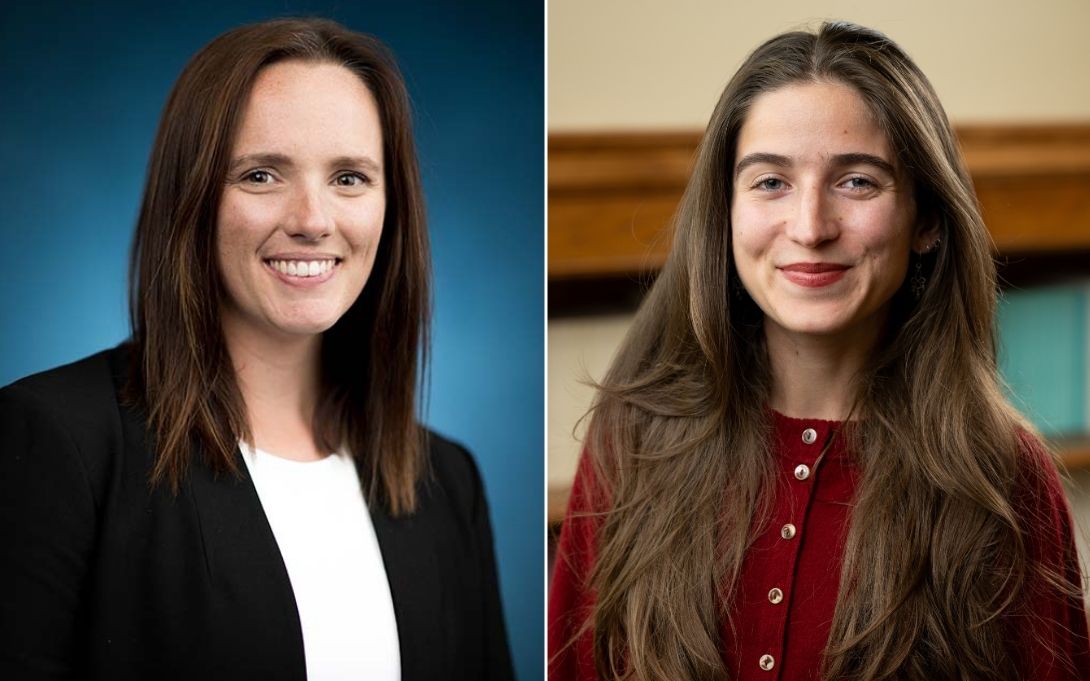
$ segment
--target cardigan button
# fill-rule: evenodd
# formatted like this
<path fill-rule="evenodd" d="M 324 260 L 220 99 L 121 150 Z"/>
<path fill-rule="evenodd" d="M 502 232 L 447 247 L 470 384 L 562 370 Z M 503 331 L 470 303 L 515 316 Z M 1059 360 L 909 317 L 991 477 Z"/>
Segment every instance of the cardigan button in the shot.
<path fill-rule="evenodd" d="M 773 669 L 775 662 L 774 658 L 770 654 L 766 654 L 761 656 L 759 663 L 760 668 L 765 671 L 769 671 Z"/>
<path fill-rule="evenodd" d="M 802 433 L 802 440 L 805 444 L 809 445 L 814 443 L 817 439 L 817 435 L 816 431 L 812 428 L 806 428 Z"/>
<path fill-rule="evenodd" d="M 771 604 L 779 604 L 783 599 L 784 594 L 781 589 L 777 588 L 772 588 L 768 594 L 768 598 Z"/>
<path fill-rule="evenodd" d="M 789 523 L 784 525 L 781 529 L 781 537 L 786 540 L 794 538 L 796 534 L 796 528 L 793 524 Z"/>
<path fill-rule="evenodd" d="M 810 475 L 810 469 L 806 464 L 801 464 L 796 467 L 794 471 L 794 475 L 798 480 L 802 481 L 807 479 Z"/>

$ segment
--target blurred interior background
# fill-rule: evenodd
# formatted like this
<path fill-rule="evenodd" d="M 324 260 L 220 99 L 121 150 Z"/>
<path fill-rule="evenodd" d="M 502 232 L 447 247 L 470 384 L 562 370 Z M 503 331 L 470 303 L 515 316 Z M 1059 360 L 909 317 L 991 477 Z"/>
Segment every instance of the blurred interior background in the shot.
<path fill-rule="evenodd" d="M 911 3 L 868 3 L 834 0 L 742 4 L 700 0 L 661 3 L 643 0 L 550 0 L 548 20 L 549 235 L 548 248 L 548 440 L 549 522 L 554 532 L 562 517 L 579 454 L 584 415 L 594 392 L 584 380 L 601 378 L 670 245 L 669 222 L 685 185 L 696 144 L 723 87 L 750 50 L 774 34 L 831 19 L 845 19 L 881 30 L 908 51 L 932 82 L 956 128 L 996 246 L 1003 291 L 999 320 L 1002 368 L 1014 402 L 1055 446 L 1071 474 L 1069 493 L 1079 523 L 1084 561 L 1090 524 L 1090 86 L 1084 75 L 1090 67 L 1090 5 L 1082 0 L 1048 0 L 1030 5 L 1010 0 L 922 1 Z"/>

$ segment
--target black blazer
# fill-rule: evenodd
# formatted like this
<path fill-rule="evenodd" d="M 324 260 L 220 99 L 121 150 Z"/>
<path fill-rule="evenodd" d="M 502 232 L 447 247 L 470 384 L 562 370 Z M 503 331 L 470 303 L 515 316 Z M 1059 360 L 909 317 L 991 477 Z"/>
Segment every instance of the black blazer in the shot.
<path fill-rule="evenodd" d="M 286 569 L 245 464 L 239 459 L 242 478 L 216 476 L 196 459 L 177 497 L 165 486 L 149 489 L 148 476 L 153 457 L 143 417 L 119 404 L 118 394 L 127 373 L 128 351 L 122 346 L 75 363 L 24 379 L 0 390 L 0 679 L 222 679 L 303 680 L 306 675 L 300 622 Z M 377 506 L 370 511 L 387 572 L 397 620 L 403 680 L 513 678 L 499 599 L 489 517 L 479 474 L 467 450 L 433 434 L 429 451 L 431 475 L 418 486 L 419 509 L 411 516 L 394 519 Z"/>

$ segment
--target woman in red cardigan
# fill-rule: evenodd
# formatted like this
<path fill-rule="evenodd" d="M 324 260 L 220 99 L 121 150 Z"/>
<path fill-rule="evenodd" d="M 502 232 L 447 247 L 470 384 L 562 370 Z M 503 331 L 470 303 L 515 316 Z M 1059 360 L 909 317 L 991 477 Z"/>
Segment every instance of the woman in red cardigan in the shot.
<path fill-rule="evenodd" d="M 901 49 L 878 31 L 832 22 L 813 33 L 789 32 L 759 46 L 730 81 L 713 114 L 678 214 L 671 256 L 643 305 L 598 394 L 560 545 L 550 600 L 550 679 L 860 679 L 1090 679 L 1090 646 L 1070 517 L 1053 458 L 1003 396 L 997 375 L 993 327 L 997 282 L 989 236 L 949 122 L 928 80 Z"/>

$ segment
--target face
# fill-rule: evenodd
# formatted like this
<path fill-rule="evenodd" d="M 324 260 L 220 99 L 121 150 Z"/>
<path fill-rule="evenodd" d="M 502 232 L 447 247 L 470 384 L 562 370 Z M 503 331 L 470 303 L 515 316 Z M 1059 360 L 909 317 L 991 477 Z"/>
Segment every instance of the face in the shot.
<path fill-rule="evenodd" d="M 922 251 L 935 235 L 917 230 L 915 205 L 910 180 L 900 168 L 887 139 L 861 97 L 852 87 L 837 83 L 815 82 L 787 86 L 756 97 L 741 129 L 736 150 L 731 218 L 733 256 L 743 285 L 765 315 L 766 333 L 831 337 L 845 340 L 873 338 L 884 321 L 890 300 L 905 279 L 911 249 Z"/>
<path fill-rule="evenodd" d="M 358 298 L 373 267 L 386 205 L 381 124 L 377 105 L 371 92 L 355 74 L 340 65 L 286 61 L 269 66 L 259 74 L 246 107 L 234 147 L 218 214 L 216 239 L 218 263 L 228 296 L 222 308 L 227 335 L 245 333 L 280 339 L 319 334 L 331 327 Z"/>

